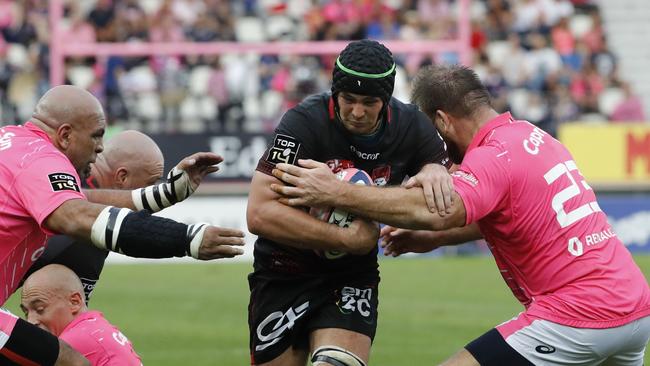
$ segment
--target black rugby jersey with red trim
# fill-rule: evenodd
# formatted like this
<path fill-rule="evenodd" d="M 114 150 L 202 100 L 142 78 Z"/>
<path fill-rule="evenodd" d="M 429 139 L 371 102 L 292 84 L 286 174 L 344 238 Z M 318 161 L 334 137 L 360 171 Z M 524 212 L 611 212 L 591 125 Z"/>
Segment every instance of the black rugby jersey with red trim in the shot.
<path fill-rule="evenodd" d="M 389 102 L 382 125 L 374 136 L 358 136 L 347 131 L 337 117 L 331 93 L 322 93 L 310 97 L 285 113 L 276 129 L 273 141 L 258 162 L 257 170 L 269 175 L 277 163 L 297 164 L 298 159 L 310 159 L 327 163 L 333 171 L 353 167 L 366 171 L 371 177 L 375 185 L 400 185 L 405 177 L 415 175 L 425 164 L 434 163 L 450 166 L 444 142 L 428 117 L 415 106 L 403 103 L 393 97 Z M 260 236 L 255 243 L 255 268 L 271 268 L 287 272 L 308 273 L 337 268 L 377 268 L 377 249 L 364 256 L 345 256 L 335 259 L 329 259 L 319 256 L 313 251 L 286 246 Z"/>

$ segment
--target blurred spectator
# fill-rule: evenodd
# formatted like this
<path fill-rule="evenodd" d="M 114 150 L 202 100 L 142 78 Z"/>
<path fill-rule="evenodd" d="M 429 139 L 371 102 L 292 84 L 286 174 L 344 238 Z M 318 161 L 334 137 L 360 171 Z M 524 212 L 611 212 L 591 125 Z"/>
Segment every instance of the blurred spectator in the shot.
<path fill-rule="evenodd" d="M 610 117 L 610 120 L 616 122 L 644 122 L 646 120 L 642 103 L 638 96 L 634 94 L 629 83 L 622 83 L 621 87 L 624 95 L 623 99 L 614 109 Z"/>
<path fill-rule="evenodd" d="M 120 81 L 125 71 L 125 67 L 124 58 L 119 56 L 109 56 L 105 63 L 106 67 L 105 68 L 103 77 L 104 85 L 105 110 L 108 124 L 113 125 L 116 120 L 129 120 L 129 112 L 122 94 L 122 89 L 120 86 Z"/>
<path fill-rule="evenodd" d="M 527 35 L 529 32 L 538 31 L 542 31 L 542 27 L 544 26 L 542 10 L 538 0 L 521 0 L 515 2 L 514 11 L 514 17 L 512 25 L 512 30 L 518 33 L 523 37 Z"/>
<path fill-rule="evenodd" d="M 601 52 L 605 40 L 604 36 L 604 32 L 602 24 L 602 19 L 598 10 L 593 10 L 590 12 L 591 22 L 591 26 L 587 32 L 582 39 L 587 46 L 590 52 Z"/>
<path fill-rule="evenodd" d="M 2 29 L 2 34 L 6 42 L 20 44 L 23 46 L 29 46 L 29 44 L 36 40 L 36 30 L 32 21 L 30 23 L 29 11 L 31 7 L 27 3 L 23 6 L 14 6 L 13 9 L 11 20 L 7 26 Z"/>
<path fill-rule="evenodd" d="M 271 130 L 283 110 L 298 102 L 304 95 L 326 90 L 333 60 L 332 55 L 310 56 L 226 54 L 218 56 L 186 55 L 80 58 L 69 57 L 66 61 L 67 82 L 82 83 L 103 101 L 110 124 L 126 123 L 154 131 L 212 131 Z M 296 1 L 224 0 L 95 0 L 91 2 L 65 0 L 67 18 L 61 29 L 67 42 L 200 42 L 233 41 L 250 36 L 253 31 L 262 40 L 348 40 L 368 37 L 385 40 L 442 40 L 457 37 L 457 0 L 300 0 Z M 607 115 L 612 109 L 611 103 L 601 112 L 599 102 L 603 90 L 619 85 L 618 61 L 607 42 L 599 9 L 594 0 L 473 0 L 470 40 L 476 68 L 493 95 L 496 109 L 512 108 L 512 102 L 542 126 L 552 131 L 557 124 L 580 119 L 583 114 Z M 49 86 L 49 47 L 48 2 L 44 0 L 0 1 L 0 116 L 3 123 L 19 123 L 28 115 L 33 103 Z M 420 66 L 435 62 L 456 62 L 459 56 L 452 52 L 431 54 L 395 54 L 405 87 Z M 619 111 L 610 113 L 612 119 L 633 114 L 636 97 L 628 90 Z M 284 25 L 281 31 L 268 31 L 277 20 Z M 573 29 L 579 19 L 580 30 Z M 401 95 L 409 95 L 407 86 Z"/>
<path fill-rule="evenodd" d="M 486 13 L 487 24 L 485 30 L 489 40 L 495 41 L 498 40 L 505 40 L 511 32 L 510 32 L 513 16 L 511 9 L 510 2 L 506 0 L 487 0 L 487 15 Z"/>
<path fill-rule="evenodd" d="M 96 37 L 99 42 L 113 41 L 115 37 L 114 36 L 113 22 L 115 18 L 115 9 L 112 0 L 98 0 L 93 10 L 91 10 L 88 16 L 89 23 L 95 28 Z"/>
<path fill-rule="evenodd" d="M 591 57 L 591 62 L 594 66 L 600 75 L 605 78 L 614 78 L 617 66 L 617 58 L 610 50 L 607 43 L 603 41 L 603 44 L 599 51 L 594 52 Z"/>
<path fill-rule="evenodd" d="M 546 27 L 552 27 L 559 23 L 563 19 L 567 19 L 574 14 L 574 8 L 572 3 L 568 0 L 541 0 L 541 9 L 545 23 Z"/>
<path fill-rule="evenodd" d="M 70 5 L 70 26 L 66 29 L 64 28 L 61 35 L 67 42 L 76 43 L 91 43 L 96 42 L 95 30 L 92 25 L 87 22 L 85 16 L 82 12 L 80 5 L 76 2 L 72 2 Z"/>
<path fill-rule="evenodd" d="M 217 56 L 211 64 L 212 68 L 208 83 L 208 93 L 213 99 L 217 107 L 217 121 L 208 121 L 207 131 L 220 131 L 222 132 L 226 130 L 226 124 L 228 120 L 228 112 L 232 106 L 227 86 L 225 72 L 218 57 Z M 217 125 L 213 122 L 218 122 L 220 128 L 217 128 Z"/>
<path fill-rule="evenodd" d="M 504 75 L 505 80 L 510 87 L 515 88 L 522 86 L 525 84 L 527 72 L 526 69 L 526 52 L 521 45 L 520 38 L 517 34 L 513 33 L 508 38 L 507 57 L 504 58 L 501 69 Z"/>
<path fill-rule="evenodd" d="M 591 63 L 587 63 L 582 72 L 576 74 L 570 85 L 571 95 L 581 109 L 583 113 L 598 113 L 598 97 L 605 87 L 601 76 L 597 72 Z"/>
<path fill-rule="evenodd" d="M 452 17 L 450 2 L 446 0 L 418 0 L 417 5 L 417 10 L 423 25 L 424 38 L 437 39 L 446 39 L 451 38 L 454 34 L 455 24 Z"/>
<path fill-rule="evenodd" d="M 526 55 L 524 67 L 527 74 L 529 88 L 535 91 L 540 91 L 545 85 L 546 79 L 555 75 L 561 69 L 562 63 L 558 53 L 553 49 L 549 47 L 547 39 L 542 35 L 538 33 L 532 33 L 527 37 L 530 39 L 531 49 Z"/>
<path fill-rule="evenodd" d="M 558 52 L 563 61 L 574 53 L 575 49 L 575 41 L 574 37 L 569 28 L 568 18 L 561 18 L 557 24 L 552 28 L 551 35 L 554 49 Z"/>
<path fill-rule="evenodd" d="M 576 120 L 579 116 L 580 111 L 576 103 L 572 100 L 569 88 L 565 85 L 561 84 L 557 84 L 551 94 L 553 99 L 552 104 L 552 119 L 559 124 Z"/>

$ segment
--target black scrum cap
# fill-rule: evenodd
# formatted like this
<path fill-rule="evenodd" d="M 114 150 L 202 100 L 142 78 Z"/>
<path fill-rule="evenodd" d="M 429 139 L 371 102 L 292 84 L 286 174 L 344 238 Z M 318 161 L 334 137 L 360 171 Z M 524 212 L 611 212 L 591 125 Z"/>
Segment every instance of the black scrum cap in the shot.
<path fill-rule="evenodd" d="M 337 92 L 344 91 L 356 94 L 380 97 L 384 102 L 388 102 L 393 92 L 396 66 L 391 52 L 382 44 L 373 40 L 360 40 L 349 43 L 336 60 L 333 71 L 332 86 L 332 95 L 336 96 Z"/>

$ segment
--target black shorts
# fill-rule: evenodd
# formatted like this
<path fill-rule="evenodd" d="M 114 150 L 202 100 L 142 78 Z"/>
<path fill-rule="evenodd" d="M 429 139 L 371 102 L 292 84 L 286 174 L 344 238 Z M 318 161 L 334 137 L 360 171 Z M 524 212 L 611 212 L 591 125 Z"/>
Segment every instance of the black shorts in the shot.
<path fill-rule="evenodd" d="M 43 267 L 50 264 L 61 264 L 71 269 L 81 280 L 86 298 L 87 305 L 102 271 L 108 251 L 102 250 L 89 243 L 80 242 L 67 236 L 58 235 L 49 239 L 45 250 L 39 259 L 32 265 L 23 279 L 25 279 L 34 272 Z"/>
<path fill-rule="evenodd" d="M 298 349 L 308 349 L 309 333 L 317 329 L 328 328 L 337 328 L 349 330 L 366 335 L 374 339 L 377 323 L 379 273 L 376 269 L 360 274 L 313 275 L 281 274 L 267 270 L 258 269 L 248 277 L 251 294 L 249 306 L 249 324 L 251 361 L 255 364 L 268 362 L 276 358 L 291 346 Z"/>
<path fill-rule="evenodd" d="M 535 366 L 509 345 L 497 330 L 493 328 L 478 338 L 466 345 L 465 349 L 478 361 L 481 366 L 499 366 L 503 365 L 516 366 Z"/>

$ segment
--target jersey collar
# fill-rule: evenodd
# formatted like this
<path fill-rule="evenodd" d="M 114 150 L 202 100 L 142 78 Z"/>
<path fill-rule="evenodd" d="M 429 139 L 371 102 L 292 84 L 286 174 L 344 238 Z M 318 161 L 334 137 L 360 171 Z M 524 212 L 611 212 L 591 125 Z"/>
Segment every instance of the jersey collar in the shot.
<path fill-rule="evenodd" d="M 44 131 L 39 127 L 31 122 L 27 122 L 24 124 L 24 128 L 26 128 L 40 137 L 49 142 L 51 142 L 50 138 L 45 131 Z"/>
<path fill-rule="evenodd" d="M 92 310 L 88 310 L 80 314 L 69 323 L 62 332 L 62 334 L 69 330 L 73 328 L 78 324 L 84 321 L 89 320 L 95 319 L 104 317 L 103 316 L 102 312 Z"/>
<path fill-rule="evenodd" d="M 473 138 L 470 144 L 467 149 L 467 153 L 468 152 L 477 147 L 481 145 L 489 133 L 490 134 L 496 128 L 506 124 L 514 121 L 512 117 L 510 112 L 506 112 L 497 116 L 481 127 Z"/>

